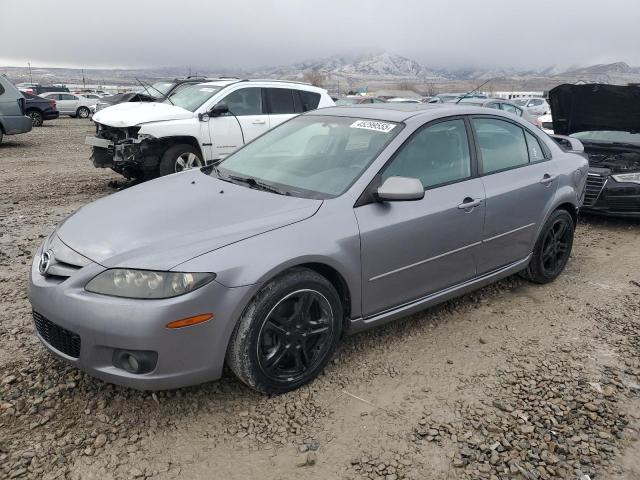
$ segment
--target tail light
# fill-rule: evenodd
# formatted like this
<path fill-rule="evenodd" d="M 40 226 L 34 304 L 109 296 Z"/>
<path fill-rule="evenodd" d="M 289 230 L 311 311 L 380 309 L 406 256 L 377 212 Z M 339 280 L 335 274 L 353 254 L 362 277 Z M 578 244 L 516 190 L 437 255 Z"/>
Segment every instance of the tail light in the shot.
<path fill-rule="evenodd" d="M 54 109 L 56 109 L 56 101 L 54 100 L 49 100 L 49 102 L 48 102 L 50 107 Z"/>

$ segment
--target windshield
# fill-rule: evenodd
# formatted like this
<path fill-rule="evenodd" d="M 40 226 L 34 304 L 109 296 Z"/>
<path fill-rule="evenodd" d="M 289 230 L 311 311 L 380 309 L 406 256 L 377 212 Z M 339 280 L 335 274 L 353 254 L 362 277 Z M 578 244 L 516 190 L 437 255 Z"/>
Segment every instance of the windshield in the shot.
<path fill-rule="evenodd" d="M 174 82 L 157 82 L 144 89 L 146 90 L 143 92 L 155 98 L 160 98 L 165 96 L 174 85 Z"/>
<path fill-rule="evenodd" d="M 211 175 L 219 174 L 222 179 L 233 177 L 251 178 L 279 189 L 287 194 L 308 198 L 330 198 L 343 194 L 374 160 L 386 145 L 402 128 L 398 123 L 353 118 L 311 115 L 297 117 L 270 131 L 225 159 Z"/>
<path fill-rule="evenodd" d="M 569 135 L 572 137 L 582 140 L 598 142 L 597 141 L 627 143 L 635 143 L 640 144 L 640 133 L 633 133 L 621 131 L 585 131 L 583 132 L 579 132 Z"/>
<path fill-rule="evenodd" d="M 215 94 L 219 91 L 221 87 L 204 84 L 196 84 L 181 89 L 167 99 L 163 101 L 163 103 L 170 104 L 183 108 L 192 112 L 194 112 Z"/>
<path fill-rule="evenodd" d="M 344 97 L 346 98 L 340 98 L 334 103 L 338 106 L 343 105 L 350 105 L 359 103 L 359 99 L 355 98 Z"/>

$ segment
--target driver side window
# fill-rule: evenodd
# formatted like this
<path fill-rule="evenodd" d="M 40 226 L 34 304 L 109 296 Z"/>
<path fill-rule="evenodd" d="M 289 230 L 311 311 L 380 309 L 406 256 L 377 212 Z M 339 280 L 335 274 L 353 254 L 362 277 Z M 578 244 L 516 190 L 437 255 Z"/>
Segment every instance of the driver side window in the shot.
<path fill-rule="evenodd" d="M 471 177 L 471 163 L 468 139 L 464 121 L 459 119 L 437 123 L 423 128 L 413 135 L 399 150 L 391 162 L 382 173 L 383 181 L 392 176 L 399 176 L 416 178 L 420 179 L 425 188 Z"/>
<path fill-rule="evenodd" d="M 244 88 L 233 92 L 226 96 L 222 101 L 226 103 L 231 113 L 237 116 L 258 115 L 263 115 L 262 100 L 262 95 L 261 88 L 251 87 L 253 88 Z"/>

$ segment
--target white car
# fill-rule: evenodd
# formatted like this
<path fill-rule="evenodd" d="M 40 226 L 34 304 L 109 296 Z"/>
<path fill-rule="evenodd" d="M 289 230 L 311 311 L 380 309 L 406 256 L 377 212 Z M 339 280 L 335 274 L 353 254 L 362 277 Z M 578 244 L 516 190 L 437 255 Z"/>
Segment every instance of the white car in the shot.
<path fill-rule="evenodd" d="M 536 116 L 541 116 L 550 113 L 550 106 L 547 101 L 543 98 L 533 97 L 522 98 L 512 99 L 511 102 L 520 107 L 525 108 L 529 114 Z"/>
<path fill-rule="evenodd" d="M 546 133 L 552 135 L 554 134 L 553 123 L 553 121 L 551 113 L 547 114 L 539 117 L 538 120 L 540 122 L 542 130 Z"/>
<path fill-rule="evenodd" d="M 98 111 L 92 118 L 97 126 L 96 135 L 86 137 L 85 143 L 93 147 L 92 162 L 97 168 L 110 168 L 128 178 L 146 179 L 182 171 L 218 161 L 268 130 L 303 112 L 335 105 L 326 90 L 307 84 L 273 80 L 252 80 L 220 79 L 185 87 L 162 102 L 124 102 Z M 310 132 L 310 142 L 316 137 Z"/>
<path fill-rule="evenodd" d="M 65 92 L 44 92 L 38 96 L 54 100 L 55 100 L 60 115 L 68 115 L 71 117 L 88 118 L 91 114 L 91 107 L 95 105 L 98 99 L 91 98 L 87 98 L 81 95 Z"/>

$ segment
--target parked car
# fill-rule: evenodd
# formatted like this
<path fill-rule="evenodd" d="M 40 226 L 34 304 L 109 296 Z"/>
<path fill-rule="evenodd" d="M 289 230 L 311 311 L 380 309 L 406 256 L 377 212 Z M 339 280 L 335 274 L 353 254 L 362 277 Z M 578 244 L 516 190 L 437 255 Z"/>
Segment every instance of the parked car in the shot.
<path fill-rule="evenodd" d="M 387 102 L 392 103 L 422 103 L 421 99 L 414 98 L 400 97 L 395 97 L 387 100 Z"/>
<path fill-rule="evenodd" d="M 584 145 L 584 149 L 589 158 L 590 165 L 583 211 L 606 215 L 625 217 L 640 217 L 640 135 L 639 131 L 640 105 L 640 87 L 599 84 L 575 85 L 565 84 L 552 89 L 549 94 L 553 119 L 553 129 L 556 134 L 569 135 L 580 140 Z"/>
<path fill-rule="evenodd" d="M 510 102 L 500 99 L 467 98 L 461 98 L 457 104 L 473 105 L 502 110 L 523 118 L 539 128 L 542 128 L 542 124 L 537 117 L 530 114 L 526 111 Z"/>
<path fill-rule="evenodd" d="M 554 134 L 553 125 L 553 118 L 551 114 L 550 113 L 545 115 L 538 117 L 538 119 L 541 125 L 541 127 L 545 133 L 552 135 Z"/>
<path fill-rule="evenodd" d="M 2 142 L 4 135 L 13 135 L 30 132 L 32 128 L 32 120 L 26 115 L 25 104 L 25 100 L 21 92 L 4 76 L 0 74 L 0 144 Z"/>
<path fill-rule="evenodd" d="M 475 107 L 384 104 L 327 108 L 300 115 L 259 137 L 216 165 L 186 171 L 129 188 L 85 206 L 61 223 L 37 251 L 31 271 L 29 294 L 38 335 L 49 350 L 71 364 L 107 381 L 142 389 L 174 388 L 220 378 L 225 363 L 249 387 L 272 394 L 292 390 L 310 381 L 322 371 L 343 335 L 386 323 L 518 272 L 537 283 L 554 281 L 570 258 L 575 221 L 587 173 L 587 160 L 582 154 L 564 151 L 552 139 L 523 120 L 500 111 Z M 269 94 L 270 84 L 241 83 L 240 88 L 263 88 L 272 109 L 292 93 Z M 218 94 L 206 106 L 218 105 Z"/>
<path fill-rule="evenodd" d="M 224 158 L 241 146 L 288 119 L 305 111 L 335 105 L 326 91 L 308 84 L 270 80 L 235 80 L 224 79 L 215 81 L 186 86 L 162 102 L 122 103 L 97 112 L 93 118 L 97 128 L 96 135 L 87 137 L 84 143 L 93 146 L 92 161 L 95 167 L 112 169 L 128 178 L 146 179 L 204 165 Z"/>
<path fill-rule="evenodd" d="M 49 99 L 23 92 L 23 95 L 25 99 L 25 108 L 26 114 L 31 118 L 33 127 L 39 127 L 43 125 L 44 120 L 50 120 L 58 118 L 59 116 L 55 100 Z"/>
<path fill-rule="evenodd" d="M 464 94 L 460 93 L 441 93 L 443 94 L 438 94 L 430 98 L 427 102 L 431 104 L 438 103 L 445 103 L 454 101 Z"/>
<path fill-rule="evenodd" d="M 207 81 L 208 79 L 204 77 L 196 77 L 191 76 L 183 78 L 177 78 L 169 80 L 163 80 L 137 88 L 133 91 L 103 97 L 96 103 L 95 111 L 99 111 L 110 106 L 122 103 L 131 102 L 154 102 L 163 101 L 171 95 L 177 92 L 182 88 Z"/>
<path fill-rule="evenodd" d="M 338 99 L 334 103 L 339 106 L 361 104 L 384 103 L 387 101 L 376 97 L 371 97 L 359 95 L 352 95 L 346 96 Z"/>
<path fill-rule="evenodd" d="M 538 116 L 545 115 L 550 112 L 550 106 L 548 102 L 543 98 L 531 97 L 523 98 L 512 99 L 511 102 L 518 106 L 523 108 L 528 111 L 531 115 Z"/>
<path fill-rule="evenodd" d="M 40 95 L 41 97 L 49 99 L 55 100 L 60 114 L 69 116 L 73 118 L 89 118 L 91 114 L 90 107 L 96 104 L 97 100 L 85 97 L 81 95 L 63 92 L 45 92 Z"/>

